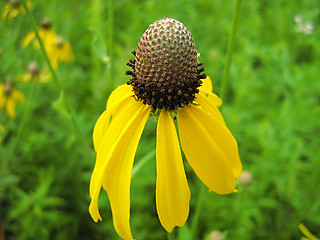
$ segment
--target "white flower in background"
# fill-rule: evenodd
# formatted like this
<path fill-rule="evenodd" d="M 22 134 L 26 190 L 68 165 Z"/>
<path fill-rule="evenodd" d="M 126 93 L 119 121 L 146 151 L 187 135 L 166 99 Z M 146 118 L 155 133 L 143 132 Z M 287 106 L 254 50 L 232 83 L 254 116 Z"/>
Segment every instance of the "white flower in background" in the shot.
<path fill-rule="evenodd" d="M 312 22 L 310 21 L 308 21 L 304 22 L 302 16 L 299 14 L 298 14 L 294 16 L 294 19 L 296 23 L 296 31 L 299 32 L 306 34 L 312 34 L 313 30 L 314 30 L 314 26 Z"/>

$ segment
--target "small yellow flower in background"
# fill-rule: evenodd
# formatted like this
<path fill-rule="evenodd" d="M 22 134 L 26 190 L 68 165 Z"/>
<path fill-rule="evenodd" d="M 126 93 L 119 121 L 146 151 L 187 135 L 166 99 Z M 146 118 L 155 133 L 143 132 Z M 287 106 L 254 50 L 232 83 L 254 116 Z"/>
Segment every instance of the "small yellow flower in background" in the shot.
<path fill-rule="evenodd" d="M 19 80 L 22 82 L 28 82 L 35 81 L 41 83 L 45 83 L 49 82 L 51 78 L 51 74 L 49 70 L 50 69 L 42 70 L 41 70 L 36 62 L 31 62 L 28 67 L 28 72 L 22 75 L 20 75 Z"/>
<path fill-rule="evenodd" d="M 51 28 L 51 24 L 49 19 L 45 18 L 41 26 L 38 31 L 40 37 L 43 42 L 45 50 L 49 58 L 53 68 L 57 69 L 59 62 L 65 62 L 67 63 L 73 60 L 73 54 L 72 49 L 70 43 L 60 36 L 57 35 Z M 33 32 L 29 32 L 22 42 L 22 46 L 25 47 L 29 45 L 33 40 L 33 47 L 38 50 L 40 46 L 38 41 L 36 39 L 35 32 L 31 31 Z"/>
<path fill-rule="evenodd" d="M 0 109 L 5 108 L 7 114 L 11 119 L 15 118 L 16 112 L 16 108 L 17 102 L 24 102 L 25 100 L 23 93 L 22 93 L 16 89 L 11 81 L 4 81 L 6 82 L 0 84 Z"/>
<path fill-rule="evenodd" d="M 53 42 L 51 47 L 48 48 L 48 52 L 47 52 L 50 59 L 50 61 L 54 69 L 58 68 L 58 64 L 59 62 L 63 62 L 67 63 L 73 60 L 73 54 L 71 46 L 69 42 L 68 42 L 63 38 L 59 36 L 57 40 L 56 38 L 56 42 Z"/>
<path fill-rule="evenodd" d="M 23 6 L 19 0 L 10 0 L 10 2 L 6 4 L 5 3 L 4 9 L 2 15 L 2 20 L 5 21 L 7 20 L 5 19 L 12 19 L 16 17 L 19 13 L 25 13 L 25 10 Z M 31 0 L 28 0 L 27 2 L 27 6 L 30 7 L 32 3 L 31 4 Z"/>
<path fill-rule="evenodd" d="M 45 18 L 42 23 L 41 27 L 38 30 L 39 35 L 46 49 L 46 52 L 48 49 L 46 48 L 52 47 L 53 43 L 57 42 L 58 36 L 52 29 L 50 20 L 47 18 Z M 27 36 L 23 39 L 22 44 L 23 48 L 24 47 L 28 46 L 33 40 L 33 46 L 35 49 L 39 49 L 40 46 L 38 41 L 36 40 L 36 36 L 34 31 L 32 31 L 27 34 Z"/>
<path fill-rule="evenodd" d="M 213 93 L 211 79 L 202 73 L 204 69 L 202 63 L 198 63 L 198 54 L 191 33 L 182 23 L 176 20 L 165 18 L 150 25 L 141 38 L 136 52 L 134 51 L 135 58 L 129 61 L 128 66 L 132 67 L 133 71 L 127 71 L 126 75 L 132 75 L 132 80 L 114 90 L 108 99 L 106 109 L 98 119 L 94 128 L 93 137 L 94 148 L 97 153 L 95 166 L 92 175 L 90 185 L 90 194 L 91 200 L 89 211 L 94 221 L 102 220 L 98 207 L 98 197 L 102 187 L 106 190 L 110 201 L 115 230 L 124 240 L 133 239 L 130 227 L 130 189 L 132 169 L 135 155 L 140 138 L 147 120 L 151 114 L 158 117 L 157 129 L 156 158 L 157 173 L 156 188 L 156 207 L 160 222 L 167 232 L 171 232 L 175 226 L 183 226 L 188 218 L 190 194 L 180 149 L 180 144 L 188 162 L 200 179 L 210 190 L 220 194 L 227 194 L 235 192 L 235 179 L 241 175 L 242 167 L 239 157 L 237 143 L 227 127 L 218 108 L 222 103 L 221 99 Z M 174 119 L 177 119 L 180 143 L 175 126 Z"/>
<path fill-rule="evenodd" d="M 4 126 L 0 124 L 0 144 L 1 144 L 3 140 L 2 136 L 3 137 L 2 135 L 5 131 L 5 127 Z"/>
<path fill-rule="evenodd" d="M 301 237 L 301 240 L 320 240 L 320 239 L 316 237 L 306 228 L 304 224 L 300 223 L 298 226 L 300 230 L 305 236 L 306 237 Z"/>

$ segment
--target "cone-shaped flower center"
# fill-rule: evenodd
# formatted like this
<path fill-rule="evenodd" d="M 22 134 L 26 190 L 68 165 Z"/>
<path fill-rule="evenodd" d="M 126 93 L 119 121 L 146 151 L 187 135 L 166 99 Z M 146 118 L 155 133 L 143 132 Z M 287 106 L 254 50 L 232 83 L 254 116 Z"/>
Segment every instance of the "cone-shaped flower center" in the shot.
<path fill-rule="evenodd" d="M 42 21 L 41 27 L 44 29 L 50 29 L 51 27 L 51 22 L 49 18 L 47 17 L 45 17 Z"/>
<path fill-rule="evenodd" d="M 6 79 L 4 83 L 4 87 L 3 91 L 6 96 L 9 97 L 11 94 L 14 86 L 11 80 L 10 79 Z"/>
<path fill-rule="evenodd" d="M 12 7 L 17 9 L 20 8 L 21 4 L 19 0 L 10 0 L 10 2 L 12 6 Z"/>
<path fill-rule="evenodd" d="M 145 104 L 151 105 L 155 109 L 167 108 L 172 110 L 190 103 L 194 100 L 195 94 L 199 92 L 198 88 L 202 83 L 201 79 L 206 78 L 205 74 L 201 74 L 204 68 L 198 69 L 202 64 L 198 62 L 198 56 L 195 44 L 191 34 L 187 28 L 179 21 L 170 18 L 166 18 L 157 21 L 149 26 L 139 41 L 137 51 L 134 51 L 135 58 L 129 61 L 127 65 L 133 68 L 133 71 L 127 71 L 126 75 L 133 75 L 132 79 L 128 81 L 128 84 L 133 86 L 134 92 L 137 98 Z"/>

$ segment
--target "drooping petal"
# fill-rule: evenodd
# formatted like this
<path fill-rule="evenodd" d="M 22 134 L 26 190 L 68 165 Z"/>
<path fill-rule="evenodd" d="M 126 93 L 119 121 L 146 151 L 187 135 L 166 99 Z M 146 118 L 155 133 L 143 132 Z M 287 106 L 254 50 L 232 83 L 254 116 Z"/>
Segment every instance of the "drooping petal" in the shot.
<path fill-rule="evenodd" d="M 238 151 L 237 144 L 233 137 L 227 128 L 220 123 L 219 121 L 208 114 L 199 106 L 190 105 L 178 111 L 178 120 L 180 139 L 182 147 L 188 161 L 200 179 L 212 190 L 220 194 L 225 194 L 233 192 L 235 188 L 235 177 L 239 176 L 241 172 L 241 164 L 238 155 Z"/>
<path fill-rule="evenodd" d="M 225 122 L 218 108 L 217 107 L 221 105 L 215 104 L 215 102 L 213 100 L 207 97 L 207 94 L 200 92 L 200 93 L 196 95 L 196 100 L 199 105 L 208 113 L 218 120 L 224 125 L 225 125 Z M 215 95 L 217 98 L 219 97 Z M 217 99 L 216 103 L 218 101 Z"/>
<path fill-rule="evenodd" d="M 175 226 L 183 226 L 188 218 L 189 210 L 190 191 L 188 185 L 181 155 L 180 147 L 174 123 L 169 112 L 163 109 L 160 114 L 157 129 L 157 152 L 156 156 L 157 160 L 157 171 L 156 194 L 156 202 L 159 219 L 163 227 L 169 232 L 171 232 Z"/>
<path fill-rule="evenodd" d="M 90 187 L 90 195 L 92 199 L 89 207 L 89 211 L 93 219 L 96 221 L 101 218 L 98 209 L 98 197 L 102 184 L 108 194 L 112 210 L 115 229 L 122 238 L 127 239 L 133 239 L 131 233 L 129 221 L 130 217 L 130 188 L 132 167 L 135 154 L 143 129 L 151 110 L 151 108 L 131 98 L 130 104 L 124 109 L 119 114 L 116 118 L 112 120 L 110 125 L 100 144 L 97 154 L 97 161 L 91 178 Z"/>
<path fill-rule="evenodd" d="M 124 84 L 115 89 L 111 94 L 108 99 L 107 104 L 107 108 L 109 108 L 118 103 L 122 101 L 123 101 L 124 98 L 127 98 L 133 95 L 132 88 L 132 86 L 125 84 Z"/>
<path fill-rule="evenodd" d="M 222 101 L 216 94 L 212 93 L 212 82 L 209 76 L 207 76 L 205 80 L 204 78 L 202 85 L 199 88 L 199 94 L 198 94 L 197 93 L 196 98 L 198 98 L 198 95 L 201 95 L 206 97 L 210 102 L 211 105 L 217 107 L 221 106 L 222 105 Z"/>
<path fill-rule="evenodd" d="M 110 124 L 112 118 L 116 117 L 118 112 L 122 110 L 128 105 L 131 100 L 132 91 L 132 87 L 127 85 L 122 85 L 114 90 L 111 94 L 108 99 L 107 108 L 102 114 L 97 121 L 94 128 L 93 135 L 93 141 L 95 150 L 97 151 L 100 143 Z"/>
<path fill-rule="evenodd" d="M 97 151 L 99 147 L 99 145 L 110 124 L 110 117 L 111 115 L 106 109 L 100 116 L 97 121 L 94 128 L 93 133 L 93 143 L 95 151 Z"/>

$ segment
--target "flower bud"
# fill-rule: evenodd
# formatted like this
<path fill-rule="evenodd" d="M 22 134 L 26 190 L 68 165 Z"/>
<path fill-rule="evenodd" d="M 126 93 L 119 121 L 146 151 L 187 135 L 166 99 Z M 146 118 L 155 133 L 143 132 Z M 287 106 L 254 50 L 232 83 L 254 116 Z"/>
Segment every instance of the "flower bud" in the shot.
<path fill-rule="evenodd" d="M 219 230 L 215 230 L 211 232 L 208 237 L 208 240 L 224 240 L 224 236 L 222 234 Z"/>
<path fill-rule="evenodd" d="M 252 174 L 248 171 L 243 171 L 241 175 L 238 180 L 240 185 L 245 186 L 247 186 L 251 184 L 253 180 L 253 178 Z"/>
<path fill-rule="evenodd" d="M 33 77 L 37 77 L 39 75 L 40 71 L 39 67 L 37 63 L 37 62 L 34 61 L 30 63 L 28 67 L 28 71 Z"/>

